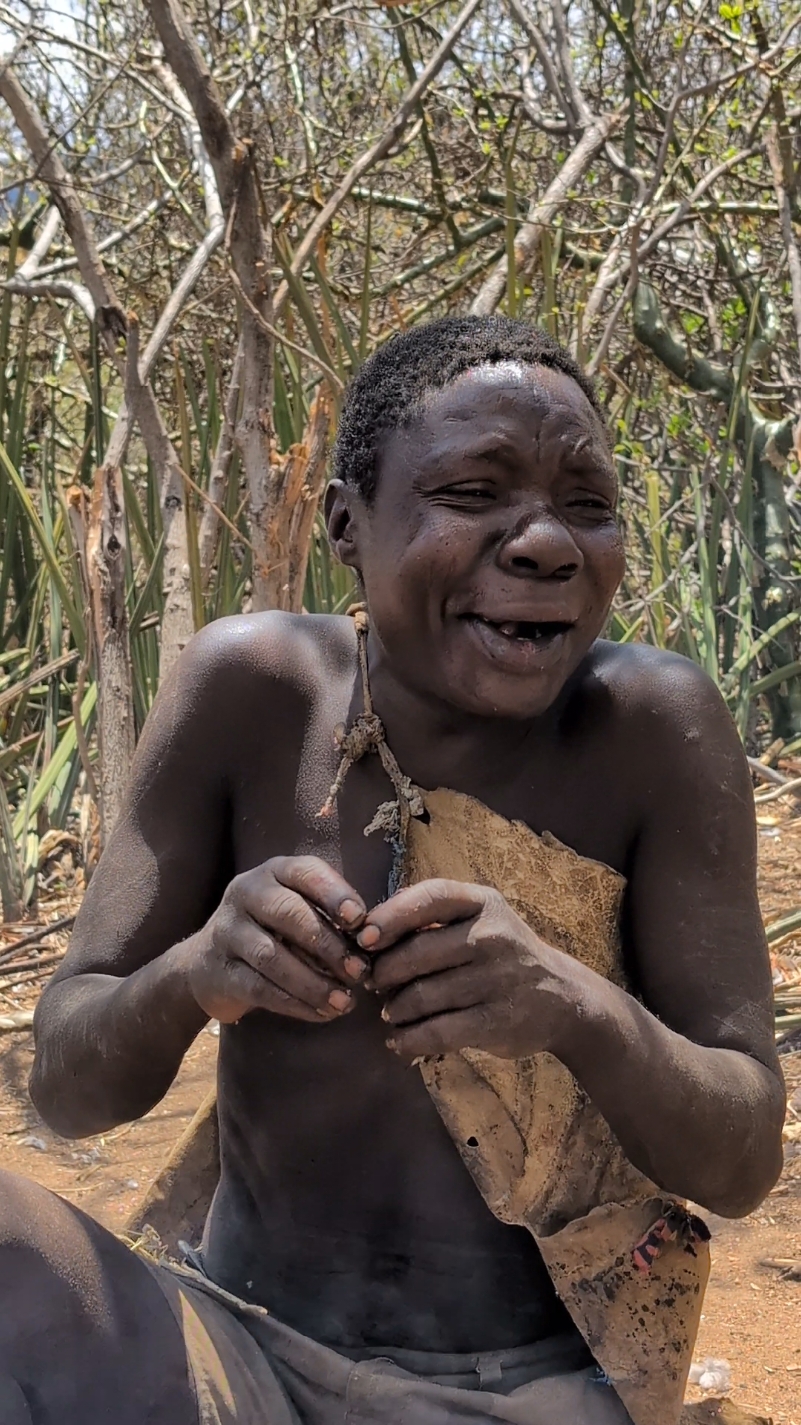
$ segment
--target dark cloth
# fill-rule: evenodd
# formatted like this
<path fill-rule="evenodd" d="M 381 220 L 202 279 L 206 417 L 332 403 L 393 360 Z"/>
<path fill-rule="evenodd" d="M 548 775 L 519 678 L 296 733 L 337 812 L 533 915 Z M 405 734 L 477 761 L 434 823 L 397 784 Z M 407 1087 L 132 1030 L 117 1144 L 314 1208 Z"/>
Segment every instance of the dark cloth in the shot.
<path fill-rule="evenodd" d="M 457 1355 L 384 1348 L 345 1353 L 312 1340 L 277 1320 L 264 1309 L 238 1300 L 196 1271 L 148 1263 L 174 1312 L 183 1335 L 197 1398 L 199 1425 L 469 1425 L 507 1422 L 511 1425 L 632 1425 L 628 1414 L 575 1332 L 509 1351 Z"/>

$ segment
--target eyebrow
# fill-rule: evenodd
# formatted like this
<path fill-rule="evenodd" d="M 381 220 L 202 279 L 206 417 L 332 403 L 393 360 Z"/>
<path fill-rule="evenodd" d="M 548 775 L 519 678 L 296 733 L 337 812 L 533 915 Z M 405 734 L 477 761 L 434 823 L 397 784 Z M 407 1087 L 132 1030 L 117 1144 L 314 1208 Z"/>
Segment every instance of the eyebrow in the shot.
<path fill-rule="evenodd" d="M 451 458 L 455 456 L 460 460 L 498 459 L 507 464 L 518 463 L 518 453 L 514 443 L 501 433 L 497 433 L 478 438 L 468 444 L 462 445 L 460 441 L 453 442 L 447 438 L 436 442 L 425 451 L 420 466 L 425 467 L 432 463 L 436 466 L 444 456 Z"/>
<path fill-rule="evenodd" d="M 497 455 L 510 455 L 515 456 L 519 453 L 516 442 L 502 431 L 487 433 L 476 438 L 463 446 L 457 445 L 458 454 L 464 458 L 485 458 Z"/>

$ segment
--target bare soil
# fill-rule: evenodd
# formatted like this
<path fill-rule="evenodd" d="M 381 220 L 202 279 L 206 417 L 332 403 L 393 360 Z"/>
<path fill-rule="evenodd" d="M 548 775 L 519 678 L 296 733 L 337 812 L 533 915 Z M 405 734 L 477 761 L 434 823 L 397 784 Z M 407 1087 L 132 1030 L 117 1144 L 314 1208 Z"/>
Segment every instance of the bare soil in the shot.
<path fill-rule="evenodd" d="M 782 1056 L 789 1096 L 784 1174 L 762 1207 L 744 1221 L 732 1222 L 706 1215 L 713 1232 L 713 1267 L 695 1359 L 722 1358 L 731 1364 L 731 1395 L 740 1406 L 772 1418 L 776 1425 L 801 1425 L 801 1280 L 794 1280 L 779 1263 L 797 1263 L 801 1279 L 801 1041 L 796 1051 Z M 26 1086 L 32 1058 L 31 1033 L 24 1030 L 0 1034 L 0 1161 L 3 1167 L 32 1177 L 81 1207 L 113 1230 L 120 1227 L 213 1082 L 218 1039 L 209 1031 L 202 1033 L 186 1057 L 177 1080 L 164 1100 L 146 1118 L 99 1136 L 75 1142 L 62 1139 L 43 1124 L 28 1098 Z M 786 798 L 759 808 L 760 892 L 766 923 L 781 917 L 801 904 L 801 804 Z M 39 906 L 38 922 L 47 923 L 74 910 L 80 900 L 80 873 L 76 876 L 66 855 L 62 875 L 58 864 L 46 867 L 49 890 Z M 49 970 L 10 974 L 0 963 L 0 1017 L 33 1007 Z M 801 932 L 778 946 L 772 957 L 777 988 L 801 991 Z M 0 929 L 0 951 L 37 922 Z M 28 961 L 66 944 L 64 934 L 25 954 Z M 691 1388 L 690 1398 L 703 1399 L 702 1392 Z"/>

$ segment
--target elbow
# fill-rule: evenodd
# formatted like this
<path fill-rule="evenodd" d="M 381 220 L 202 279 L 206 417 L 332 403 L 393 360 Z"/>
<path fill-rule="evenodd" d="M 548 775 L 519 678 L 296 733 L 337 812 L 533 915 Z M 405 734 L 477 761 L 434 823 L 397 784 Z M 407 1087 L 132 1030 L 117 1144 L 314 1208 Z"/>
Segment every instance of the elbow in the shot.
<path fill-rule="evenodd" d="M 751 1130 L 735 1144 L 715 1155 L 719 1165 L 693 1200 L 720 1217 L 733 1219 L 746 1217 L 760 1206 L 778 1181 L 783 1167 L 782 1133 L 785 1104 L 783 1088 L 777 1083 L 776 1090 L 758 1111 L 753 1113 Z"/>
<path fill-rule="evenodd" d="M 108 1067 L 96 1051 L 88 1055 L 81 1052 L 82 1037 L 61 998 L 54 998 L 51 990 L 42 996 L 34 1018 L 35 1055 L 28 1086 L 29 1095 L 42 1120 L 54 1132 L 65 1139 L 81 1139 L 108 1131 L 147 1112 L 157 1100 L 157 1096 L 143 1107 L 138 1103 L 132 1105 L 108 1072 Z"/>
<path fill-rule="evenodd" d="M 780 1131 L 774 1144 L 770 1146 L 754 1162 L 734 1164 L 728 1183 L 717 1185 L 705 1195 L 708 1200 L 699 1203 L 720 1217 L 734 1219 L 746 1217 L 760 1206 L 777 1182 L 782 1171 L 783 1159 Z"/>
<path fill-rule="evenodd" d="M 49 1061 L 47 1052 L 37 1052 L 29 1083 L 29 1095 L 42 1120 L 53 1132 L 66 1139 L 89 1138 L 145 1116 L 161 1099 L 169 1086 L 169 1082 L 141 1086 L 136 1096 L 121 1092 L 120 1088 L 96 1077 L 91 1085 L 83 1077 Z"/>
<path fill-rule="evenodd" d="M 89 1135 L 93 1129 L 82 1132 L 81 1127 L 74 1120 L 74 1115 L 64 1110 L 67 1106 L 59 1100 L 63 1097 L 56 1091 L 51 1077 L 42 1063 L 43 1055 L 37 1053 L 28 1086 L 29 1095 L 41 1119 L 52 1131 L 65 1138 L 76 1138 Z"/>
<path fill-rule="evenodd" d="M 34 1022 L 35 1055 L 28 1085 L 29 1096 L 43 1121 L 52 1131 L 65 1138 L 88 1137 L 110 1125 L 96 1123 L 92 1114 L 87 1112 L 88 1107 L 76 1076 L 70 1067 L 70 1059 L 62 1018 L 54 999 L 54 985 L 44 992 L 35 1013 Z"/>
<path fill-rule="evenodd" d="M 43 1122 L 54 1132 L 63 1138 L 72 1139 L 84 1138 L 106 1130 L 115 1125 L 97 1118 L 75 1078 L 62 1068 L 58 1069 L 48 1061 L 50 1057 L 45 1049 L 38 1047 L 28 1086 L 29 1095 Z"/>

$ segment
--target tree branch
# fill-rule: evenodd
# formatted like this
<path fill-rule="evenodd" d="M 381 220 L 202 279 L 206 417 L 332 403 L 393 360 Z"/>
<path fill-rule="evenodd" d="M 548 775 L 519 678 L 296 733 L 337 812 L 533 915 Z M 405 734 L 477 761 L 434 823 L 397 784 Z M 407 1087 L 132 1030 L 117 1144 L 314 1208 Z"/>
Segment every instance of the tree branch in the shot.
<path fill-rule="evenodd" d="M 573 69 L 570 39 L 561 0 L 551 0 L 551 11 L 556 41 L 557 56 L 562 77 L 562 82 L 578 128 L 584 129 L 593 123 L 594 117 L 577 81 Z"/>
<path fill-rule="evenodd" d="M 242 298 L 241 323 L 243 400 L 236 436 L 247 480 L 254 543 L 253 602 L 256 609 L 267 607 L 266 569 L 269 565 L 269 530 L 259 523 L 268 505 L 264 486 L 269 477 L 272 437 L 273 356 L 272 297 L 270 274 L 271 236 L 261 205 L 252 145 L 237 136 L 219 91 L 178 0 L 146 0 L 168 62 L 190 105 L 213 170 L 225 220 L 225 237 L 239 294 Z"/>
<path fill-rule="evenodd" d="M 577 126 L 576 119 L 565 94 L 545 40 L 541 32 L 520 0 L 507 0 L 510 11 L 524 30 L 537 54 L 543 73 L 546 85 L 556 104 L 563 114 L 568 131 L 575 134 Z"/>
<path fill-rule="evenodd" d="M 656 292 L 647 282 L 640 282 L 637 287 L 633 305 L 633 327 L 635 338 L 652 351 L 667 369 L 679 380 L 698 392 L 710 396 L 728 406 L 731 402 L 734 390 L 734 377 L 731 370 L 690 350 L 685 342 L 678 339 L 665 322 Z"/>
<path fill-rule="evenodd" d="M 607 115 L 593 120 L 541 198 L 532 204 L 526 219 L 515 238 L 515 254 L 519 270 L 524 273 L 529 269 L 538 246 L 542 230 L 550 226 L 559 208 L 566 200 L 612 132 L 616 122 L 616 115 Z M 471 312 L 480 316 L 495 310 L 506 290 L 508 261 L 503 257 L 484 282 L 471 305 Z"/>
<path fill-rule="evenodd" d="M 157 477 L 164 535 L 163 576 L 165 615 L 162 625 L 160 677 L 164 676 L 186 646 L 194 631 L 185 512 L 186 491 L 181 465 L 149 386 L 142 378 L 139 360 L 139 324 L 135 313 L 129 311 L 127 351 L 125 370 L 125 402 L 138 424 Z"/>
<path fill-rule="evenodd" d="M 2 284 L 2 289 L 13 294 L 32 298 L 47 296 L 69 300 L 79 306 L 90 323 L 94 321 L 96 312 L 95 305 L 87 288 L 78 283 L 54 279 L 25 280 L 18 274 Z"/>
<path fill-rule="evenodd" d="M 224 404 L 222 425 L 209 476 L 208 489 L 208 500 L 204 507 L 198 538 L 199 560 L 204 583 L 208 580 L 214 561 L 220 529 L 218 512 L 224 500 L 232 458 L 236 444 L 235 435 L 237 423 L 242 379 L 243 355 L 243 343 L 240 336 Z"/>
<path fill-rule="evenodd" d="M 110 336 L 113 351 L 117 338 L 125 332 L 124 314 L 104 267 L 92 230 L 85 216 L 72 180 L 54 150 L 51 138 L 40 115 L 11 68 L 0 71 L 0 96 L 7 104 L 31 152 L 39 174 L 48 187 L 74 247 L 83 279 L 93 302 L 99 327 L 106 337 Z"/>
<path fill-rule="evenodd" d="M 115 247 L 127 237 L 131 236 L 145 226 L 148 221 L 175 199 L 175 193 L 172 189 L 152 200 L 126 224 L 96 242 L 96 253 L 102 255 Z M 77 257 L 65 257 L 42 267 L 39 275 L 43 278 L 73 269 L 80 264 Z"/>
<path fill-rule="evenodd" d="M 29 281 L 35 277 L 54 240 L 62 221 L 60 212 L 57 207 L 51 206 L 48 210 L 39 234 L 26 258 L 17 268 L 15 274 L 16 278 Z"/>
<path fill-rule="evenodd" d="M 406 95 L 379 139 L 353 163 L 336 190 L 312 223 L 295 251 L 291 265 L 291 273 L 296 276 L 302 272 L 319 239 L 363 175 L 386 155 L 400 136 L 422 97 L 449 57 L 457 40 L 480 4 L 482 0 L 467 0 L 450 29 L 443 38 L 432 57 Z M 275 315 L 281 314 L 289 293 L 288 283 L 284 280 L 276 290 L 274 307 Z"/>
<path fill-rule="evenodd" d="M 223 212 L 227 220 L 235 203 L 238 218 L 231 235 L 231 254 L 240 280 L 254 303 L 268 316 L 270 302 L 269 241 L 260 201 L 249 141 L 237 137 L 221 95 L 200 50 L 186 16 L 177 0 L 147 0 L 149 10 L 163 47 L 166 60 L 188 100 L 213 171 Z"/>
<path fill-rule="evenodd" d="M 785 167 L 782 157 L 778 126 L 773 124 L 766 137 L 766 148 L 769 160 L 780 218 L 782 239 L 789 272 L 797 347 L 801 363 L 801 257 L 793 228 L 791 199 L 785 184 Z"/>

